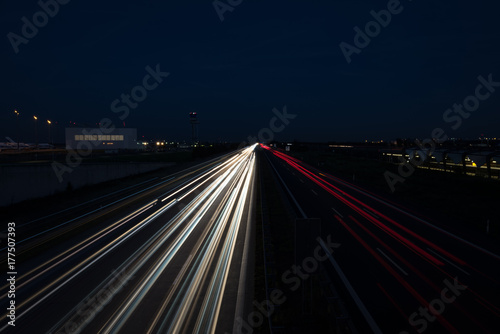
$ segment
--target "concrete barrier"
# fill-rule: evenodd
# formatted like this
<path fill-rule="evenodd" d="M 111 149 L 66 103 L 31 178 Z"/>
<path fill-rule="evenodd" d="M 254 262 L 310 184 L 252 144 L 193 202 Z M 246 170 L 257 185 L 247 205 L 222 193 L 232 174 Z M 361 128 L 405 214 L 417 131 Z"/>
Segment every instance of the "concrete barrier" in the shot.
<path fill-rule="evenodd" d="M 88 185 L 92 185 L 133 175 L 139 174 L 155 170 L 164 167 L 173 165 L 176 163 L 124 163 L 102 164 L 97 163 L 95 164 L 83 164 L 76 168 L 70 173 L 65 175 L 63 182 L 59 182 L 55 173 L 49 164 L 45 165 L 36 164 L 36 165 L 21 164 L 0 166 L 0 207 L 17 203 L 25 200 L 43 197 L 66 191 L 68 189 L 77 189 Z"/>

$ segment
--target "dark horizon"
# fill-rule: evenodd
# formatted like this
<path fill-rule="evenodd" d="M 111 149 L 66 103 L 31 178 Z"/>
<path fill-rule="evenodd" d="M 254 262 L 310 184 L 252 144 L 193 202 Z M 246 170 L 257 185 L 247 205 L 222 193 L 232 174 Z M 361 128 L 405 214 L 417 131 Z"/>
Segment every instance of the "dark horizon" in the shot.
<path fill-rule="evenodd" d="M 484 0 L 471 6 L 468 2 L 427 4 L 403 1 L 393 8 L 390 20 L 384 16 L 391 1 L 379 1 L 375 3 L 278 1 L 271 4 L 263 2 L 242 2 L 231 10 L 217 12 L 212 2 L 157 3 L 152 1 L 137 3 L 132 1 L 101 3 L 91 1 L 85 3 L 71 2 L 58 6 L 57 12 L 38 28 L 36 34 L 22 42 L 24 17 L 32 24 L 34 15 L 43 9 L 35 2 L 8 2 L 3 5 L 0 25 L 5 36 L 2 45 L 2 90 L 4 98 L 0 102 L 0 142 L 7 136 L 17 140 L 16 108 L 19 112 L 20 141 L 35 142 L 34 114 L 39 117 L 38 131 L 41 138 L 48 136 L 47 119 L 58 123 L 60 140 L 64 139 L 61 130 L 69 121 L 92 125 L 107 117 L 116 125 L 137 128 L 139 137 L 190 140 L 189 112 L 198 112 L 200 141 L 244 141 L 270 125 L 274 108 L 296 115 L 274 138 L 281 140 L 318 141 L 343 141 L 388 140 L 411 137 L 430 138 L 435 128 L 442 128 L 449 137 L 500 137 L 498 130 L 500 98 L 496 83 L 500 81 L 500 37 L 496 23 L 497 5 Z M 445 113 L 476 93 L 476 87 L 489 80 L 491 87 L 479 90 L 482 97 L 491 92 L 470 114 L 466 111 Z M 157 69 L 165 75 L 145 82 L 149 89 L 135 89 L 136 97 L 146 92 L 147 96 L 136 105 L 123 99 L 123 94 L 130 95 L 135 87 L 145 85 L 144 77 Z M 367 43 L 365 25 L 377 19 L 385 25 Z"/>

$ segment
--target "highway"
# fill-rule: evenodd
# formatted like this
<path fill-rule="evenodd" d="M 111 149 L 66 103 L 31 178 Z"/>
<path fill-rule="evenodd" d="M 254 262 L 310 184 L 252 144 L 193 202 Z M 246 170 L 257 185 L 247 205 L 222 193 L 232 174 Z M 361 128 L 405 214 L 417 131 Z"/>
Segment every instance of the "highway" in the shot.
<path fill-rule="evenodd" d="M 274 173 L 275 181 L 284 191 L 296 218 L 321 218 L 321 240 L 331 240 L 338 246 L 331 255 L 323 241 L 318 244 L 328 256 L 323 265 L 339 291 L 359 333 L 496 333 L 500 322 L 499 257 L 498 246 L 471 235 L 465 235 L 353 184 L 329 174 L 264 145 L 253 145 L 172 174 L 152 178 L 67 207 L 56 212 L 26 213 L 27 219 L 17 221 L 15 300 L 15 327 L 8 325 L 9 285 L 6 274 L 0 298 L 4 321 L 0 328 L 3 333 L 234 333 L 241 329 L 234 320 L 241 316 L 245 320 L 252 310 L 253 262 L 253 221 L 257 213 L 255 199 L 257 165 L 266 165 Z M 7 268 L 6 259 L 1 259 L 2 267 Z"/>
<path fill-rule="evenodd" d="M 340 245 L 324 264 L 341 291 L 360 333 L 370 332 L 377 333 L 498 333 L 500 321 L 500 259 L 497 246 L 488 239 L 483 240 L 448 229 L 441 224 L 346 181 L 333 176 L 266 145 L 261 145 L 264 156 L 261 161 L 269 165 L 293 209 L 296 218 L 321 218 L 321 232 L 323 241 L 328 237 Z"/>
<path fill-rule="evenodd" d="M 247 284 L 253 283 L 242 278 L 247 276 L 249 244 L 254 208 L 254 194 L 256 158 L 254 145 L 175 174 L 153 179 L 59 211 L 47 214 L 29 221 L 17 221 L 15 316 L 15 328 L 2 321 L 0 333 L 208 333 L 233 332 L 235 314 L 245 309 Z M 7 293 L 9 286 L 4 279 L 1 291 L 2 319 L 9 319 Z M 8 267 L 4 258 L 1 266 Z"/>

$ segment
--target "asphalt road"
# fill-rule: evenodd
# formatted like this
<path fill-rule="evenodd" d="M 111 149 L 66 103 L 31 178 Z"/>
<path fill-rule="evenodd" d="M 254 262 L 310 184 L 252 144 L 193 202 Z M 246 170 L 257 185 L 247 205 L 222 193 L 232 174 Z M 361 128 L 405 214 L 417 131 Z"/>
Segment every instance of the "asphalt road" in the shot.
<path fill-rule="evenodd" d="M 0 304 L 4 312 L 0 332 L 11 333 L 235 333 L 235 318 L 246 317 L 251 310 L 252 262 L 252 217 L 255 213 L 254 196 L 256 155 L 253 148 L 234 152 L 174 174 L 150 179 L 71 206 L 57 212 L 46 212 L 28 221 L 16 221 L 15 275 L 4 273 Z M 288 197 L 297 218 L 321 218 L 321 238 L 339 245 L 323 264 L 343 295 L 358 332 L 391 333 L 496 333 L 500 319 L 499 263 L 498 246 L 482 238 L 451 230 L 452 221 L 441 222 L 430 219 L 368 191 L 266 147 L 257 161 L 269 164 Z M 15 327 L 8 324 L 10 301 L 15 301 Z M 15 297 L 10 296 L 9 276 L 15 276 Z M 1 266 L 7 269 L 7 259 L 2 257 Z M 317 243 L 326 250 L 328 245 Z"/>
<path fill-rule="evenodd" d="M 321 218 L 322 240 L 329 238 L 340 245 L 325 263 L 329 273 L 338 282 L 342 282 L 342 290 L 353 315 L 363 321 L 357 323 L 358 331 L 363 334 L 367 329 L 376 333 L 497 333 L 500 322 L 500 258 L 497 245 L 492 244 L 488 238 L 483 239 L 457 231 L 450 232 L 448 227 L 453 221 L 441 222 L 422 217 L 418 212 L 412 212 L 398 204 L 389 201 L 358 186 L 332 176 L 273 149 L 263 145 L 263 160 L 270 164 L 295 211 L 297 218 Z"/>
<path fill-rule="evenodd" d="M 10 282 L 3 281 L 0 303 L 3 312 L 0 333 L 184 333 L 233 332 L 234 320 L 238 313 L 245 309 L 247 284 L 254 283 L 240 278 L 247 275 L 248 243 L 253 209 L 253 193 L 256 161 L 253 147 L 249 147 L 175 174 L 149 180 L 57 212 L 49 213 L 30 221 L 16 221 L 16 261 L 12 270 L 15 277 L 15 296 L 9 296 Z M 8 325 L 10 311 L 6 308 L 15 301 L 15 326 Z M 4 257 L 1 262 L 2 267 L 7 268 L 7 262 Z"/>

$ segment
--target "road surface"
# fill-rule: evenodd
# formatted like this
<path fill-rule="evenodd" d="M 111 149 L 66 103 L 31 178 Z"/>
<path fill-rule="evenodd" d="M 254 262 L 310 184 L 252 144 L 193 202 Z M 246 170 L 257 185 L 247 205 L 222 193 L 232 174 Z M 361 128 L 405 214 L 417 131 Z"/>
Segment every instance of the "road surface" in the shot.
<path fill-rule="evenodd" d="M 327 262 L 330 275 L 342 283 L 346 296 L 373 333 L 463 333 L 470 332 L 497 333 L 500 322 L 500 255 L 488 245 L 484 245 L 479 241 L 471 241 L 472 237 L 452 233 L 437 223 L 431 222 L 419 215 L 350 183 L 323 172 L 270 147 L 263 145 L 264 159 L 271 167 L 293 206 L 297 218 L 321 218 L 323 240 L 328 236 L 341 245 Z"/>
<path fill-rule="evenodd" d="M 239 284 L 241 275 L 245 275 L 247 263 L 241 260 L 248 258 L 248 233 L 253 210 L 253 190 L 255 182 L 255 161 L 254 145 L 179 173 L 148 181 L 28 222 L 17 221 L 16 231 L 15 298 L 8 297 L 9 283 L 2 284 L 1 306 L 4 314 L 0 332 L 32 333 L 187 333 L 232 332 L 237 309 L 243 310 L 245 285 Z M 11 300 L 15 302 L 15 327 L 8 324 L 10 311 L 6 311 Z M 8 267 L 4 258 L 1 266 Z"/>

